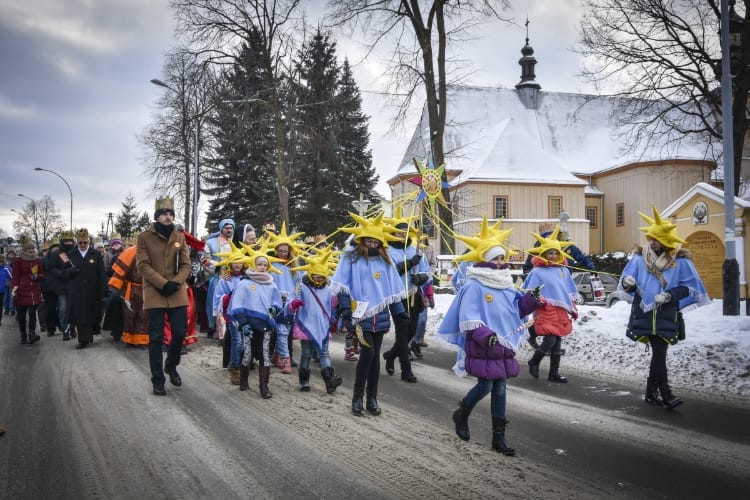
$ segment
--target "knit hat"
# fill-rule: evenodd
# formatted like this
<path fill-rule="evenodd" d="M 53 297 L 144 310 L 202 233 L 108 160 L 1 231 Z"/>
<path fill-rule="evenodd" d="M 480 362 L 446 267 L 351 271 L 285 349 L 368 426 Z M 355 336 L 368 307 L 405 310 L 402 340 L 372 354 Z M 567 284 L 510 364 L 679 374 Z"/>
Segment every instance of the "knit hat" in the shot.
<path fill-rule="evenodd" d="M 110 246 L 113 245 L 118 244 L 123 245 L 123 240 L 118 238 L 112 238 L 114 239 L 110 240 Z"/>
<path fill-rule="evenodd" d="M 173 216 L 175 215 L 174 208 L 174 200 L 170 197 L 163 197 L 165 198 L 160 198 L 155 201 L 155 207 L 154 220 L 158 219 L 158 217 L 164 213 L 170 212 Z"/>
<path fill-rule="evenodd" d="M 485 262 L 490 262 L 499 256 L 505 256 L 506 252 L 504 248 L 500 245 L 496 245 L 491 247 L 484 253 L 482 257 Z"/>
<path fill-rule="evenodd" d="M 100 248 L 104 248 L 104 243 L 100 241 L 97 241 L 94 245 L 94 249 L 98 250 Z"/>
<path fill-rule="evenodd" d="M 680 238 L 676 231 L 676 225 L 663 219 L 654 204 L 652 208 L 654 217 L 652 218 L 640 212 L 638 213 L 650 226 L 638 228 L 646 234 L 646 236 L 656 240 L 663 246 L 670 249 L 675 249 L 687 242 Z"/>

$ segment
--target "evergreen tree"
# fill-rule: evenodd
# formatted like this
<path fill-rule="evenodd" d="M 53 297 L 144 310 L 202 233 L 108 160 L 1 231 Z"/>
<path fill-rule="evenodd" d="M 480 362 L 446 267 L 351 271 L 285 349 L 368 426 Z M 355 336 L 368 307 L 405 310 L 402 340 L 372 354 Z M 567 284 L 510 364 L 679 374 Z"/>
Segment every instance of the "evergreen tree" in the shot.
<path fill-rule="evenodd" d="M 134 235 L 138 236 L 137 235 L 144 231 L 148 230 L 152 222 L 152 215 L 145 210 L 138 219 L 136 224 L 134 228 Z"/>
<path fill-rule="evenodd" d="M 207 215 L 207 228 L 215 228 L 221 219 L 233 217 L 237 225 L 248 223 L 259 225 L 268 220 L 276 221 L 279 216 L 274 170 L 275 154 L 274 130 L 264 85 L 265 77 L 256 55 L 259 50 L 253 45 L 263 43 L 259 37 L 253 37 L 250 44 L 242 45 L 236 64 L 225 75 L 223 88 L 219 96 L 223 103 L 218 107 L 215 125 L 216 144 L 214 158 L 207 165 L 205 193 L 211 198 Z"/>
<path fill-rule="evenodd" d="M 138 234 L 138 217 L 137 208 L 134 196 L 130 192 L 125 201 L 121 202 L 122 209 L 117 214 L 114 224 L 114 228 L 116 233 L 125 238 L 130 238 Z M 102 228 L 102 233 L 104 232 L 104 228 Z"/>

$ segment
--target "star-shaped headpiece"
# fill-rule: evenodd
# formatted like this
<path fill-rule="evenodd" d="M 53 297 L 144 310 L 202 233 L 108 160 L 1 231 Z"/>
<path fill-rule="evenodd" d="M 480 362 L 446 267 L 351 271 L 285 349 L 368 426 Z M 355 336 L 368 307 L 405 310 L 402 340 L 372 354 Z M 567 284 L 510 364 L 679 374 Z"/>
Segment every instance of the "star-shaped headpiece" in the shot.
<path fill-rule="evenodd" d="M 216 263 L 216 267 L 220 267 L 228 265 L 232 263 L 241 263 L 245 264 L 247 255 L 245 251 L 242 247 L 237 247 L 232 240 L 230 243 L 230 251 L 217 253 L 216 255 L 222 259 Z"/>
<path fill-rule="evenodd" d="M 638 214 L 650 225 L 645 227 L 640 227 L 639 230 L 643 231 L 647 237 L 657 240 L 665 247 L 671 249 L 675 249 L 687 242 L 680 238 L 676 230 L 676 225 L 663 219 L 660 214 L 655 205 L 652 206 L 653 214 L 653 219 L 641 212 Z"/>
<path fill-rule="evenodd" d="M 571 261 L 575 260 L 563 250 L 568 247 L 573 245 L 576 243 L 570 241 L 562 242 L 557 239 L 560 231 L 559 223 L 548 237 L 544 237 L 537 233 L 531 232 L 531 234 L 540 244 L 540 246 L 527 250 L 528 253 L 542 257 L 544 253 L 550 250 L 558 250 L 558 259 L 554 264 L 560 264 L 566 259 Z"/>
<path fill-rule="evenodd" d="M 302 259 L 306 261 L 305 265 L 292 268 L 292 271 L 304 271 L 308 273 L 308 275 L 317 275 L 327 277 L 333 274 L 336 267 L 336 263 L 333 258 L 333 250 L 329 248 L 314 254 L 303 255 Z"/>
<path fill-rule="evenodd" d="M 502 246 L 508 256 L 511 252 L 504 243 L 512 231 L 512 229 L 504 230 L 500 230 L 501 220 L 490 226 L 485 215 L 479 232 L 472 236 L 462 236 L 456 235 L 456 237 L 467 245 L 471 250 L 464 254 L 453 258 L 453 261 L 485 262 L 484 255 L 490 249 L 497 246 Z"/>
<path fill-rule="evenodd" d="M 296 241 L 305 234 L 303 232 L 299 232 L 287 235 L 286 222 L 282 222 L 281 231 L 277 234 L 269 232 L 270 247 L 275 248 L 281 245 L 285 244 L 289 246 L 291 251 L 296 254 L 300 253 L 301 247 Z"/>
<path fill-rule="evenodd" d="M 364 218 L 349 211 L 349 215 L 358 223 L 358 226 L 353 228 L 345 227 L 339 228 L 342 232 L 346 232 L 355 235 L 354 241 L 359 243 L 362 238 L 372 238 L 380 241 L 384 247 L 388 246 L 388 242 L 404 241 L 400 238 L 396 237 L 393 233 L 399 231 L 384 222 L 384 213 L 380 212 L 375 218 Z"/>

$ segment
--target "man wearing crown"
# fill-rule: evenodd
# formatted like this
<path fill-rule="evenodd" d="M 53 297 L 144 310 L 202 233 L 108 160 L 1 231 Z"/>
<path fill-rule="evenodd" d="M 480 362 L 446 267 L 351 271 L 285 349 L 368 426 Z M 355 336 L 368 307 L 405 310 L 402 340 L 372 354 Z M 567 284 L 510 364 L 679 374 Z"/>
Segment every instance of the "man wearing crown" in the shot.
<path fill-rule="evenodd" d="M 165 372 L 169 377 L 170 383 L 175 386 L 182 386 L 182 381 L 176 369 L 180 362 L 182 345 L 186 334 L 188 322 L 187 311 L 189 298 L 185 282 L 189 276 L 191 268 L 190 256 L 184 233 L 175 229 L 174 220 L 174 204 L 171 198 L 157 199 L 154 216 L 155 222 L 145 231 L 138 236 L 137 243 L 136 259 L 138 271 L 143 280 L 144 309 L 148 312 L 149 334 L 149 360 L 153 393 L 160 396 L 165 395 Z M 169 319 L 172 337 L 168 347 L 166 360 L 162 368 L 162 346 L 164 339 L 165 314 Z"/>
<path fill-rule="evenodd" d="M 93 334 L 100 327 L 102 304 L 102 300 L 107 292 L 107 278 L 101 253 L 91 248 L 89 232 L 84 228 L 76 231 L 76 248 L 68 251 L 67 256 L 71 264 L 69 288 L 69 312 L 70 330 L 76 332 L 78 337 L 77 349 L 86 348 L 93 340 Z"/>
<path fill-rule="evenodd" d="M 620 286 L 632 296 L 632 309 L 626 333 L 632 340 L 650 344 L 652 354 L 646 388 L 645 401 L 650 404 L 662 405 L 669 410 L 682 404 L 682 400 L 672 394 L 669 384 L 666 362 L 668 346 L 676 344 L 684 336 L 684 324 L 681 314 L 681 310 L 707 305 L 710 301 L 704 286 L 691 260 L 689 251 L 680 247 L 686 242 L 678 236 L 675 225 L 663 219 L 655 206 L 653 206 L 653 218 L 639 212 L 640 216 L 650 225 L 638 229 L 645 233 L 646 245 L 635 252 L 623 271 Z"/>

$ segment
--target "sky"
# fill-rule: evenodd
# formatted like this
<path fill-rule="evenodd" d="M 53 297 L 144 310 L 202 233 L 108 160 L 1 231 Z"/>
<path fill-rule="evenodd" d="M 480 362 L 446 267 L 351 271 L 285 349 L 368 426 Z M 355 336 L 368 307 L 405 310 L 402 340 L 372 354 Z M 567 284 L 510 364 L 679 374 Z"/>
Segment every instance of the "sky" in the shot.
<path fill-rule="evenodd" d="M 689 390 L 714 397 L 719 395 L 746 401 L 750 394 L 750 317 L 746 316 L 745 302 L 741 303 L 741 316 L 723 316 L 722 299 L 714 299 L 709 305 L 685 311 L 686 339 L 669 348 L 667 358 L 668 375 L 675 394 L 684 398 Z M 619 301 L 609 308 L 591 303 L 579 307 L 579 317 L 572 333 L 564 338 L 563 343 L 566 353 L 562 358 L 560 371 L 574 373 L 645 386 L 651 352 L 646 353 L 644 344 L 634 342 L 624 335 L 631 307 L 626 301 Z M 451 349 L 454 347 L 437 343 L 435 333 L 454 296 L 450 294 L 435 294 L 436 307 L 428 312 L 426 340 L 431 348 Z M 519 377 L 529 377 L 527 362 L 533 354 L 530 346 L 526 343 L 517 355 L 522 368 Z M 548 364 L 546 360 L 542 366 L 541 375 L 546 375 Z M 613 396 L 623 396 L 628 394 L 618 393 Z"/>
<path fill-rule="evenodd" d="M 0 0 L 0 139 L 0 228 L 11 235 L 16 214 L 10 210 L 22 210 L 28 201 L 18 193 L 39 200 L 46 194 L 52 196 L 66 226 L 70 218 L 70 194 L 64 182 L 52 173 L 33 170 L 38 167 L 54 171 L 67 181 L 73 194 L 73 225 L 96 232 L 106 224 L 108 213 L 118 214 L 126 197 L 133 195 L 140 211 L 153 212 L 153 197 L 143 161 L 144 153 L 136 138 L 150 124 L 161 89 L 149 83 L 152 78 L 162 78 L 163 55 L 175 44 L 173 15 L 166 0 L 29 0 L 23 2 Z M 512 87 L 521 79 L 518 61 L 527 31 L 523 24 L 528 15 L 530 43 L 535 50 L 537 80 L 545 90 L 575 92 L 591 90 L 578 76 L 581 64 L 579 56 L 571 51 L 576 42 L 580 9 L 578 0 L 515 0 L 513 10 L 505 14 L 516 23 L 493 22 L 476 31 L 476 37 L 461 49 L 470 58 L 473 72 L 464 82 L 471 85 Z M 346 37 L 334 33 L 340 59 L 348 56 L 363 96 L 363 111 L 369 115 L 373 163 L 380 177 L 378 192 L 388 199 L 391 195 L 385 181 L 394 176 L 422 108 L 391 132 L 394 113 L 378 94 L 387 46 L 364 61 L 365 49 L 358 35 Z M 320 0 L 303 1 L 311 22 L 324 3 Z M 205 219 L 199 216 L 199 228 Z"/>

